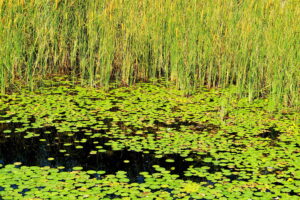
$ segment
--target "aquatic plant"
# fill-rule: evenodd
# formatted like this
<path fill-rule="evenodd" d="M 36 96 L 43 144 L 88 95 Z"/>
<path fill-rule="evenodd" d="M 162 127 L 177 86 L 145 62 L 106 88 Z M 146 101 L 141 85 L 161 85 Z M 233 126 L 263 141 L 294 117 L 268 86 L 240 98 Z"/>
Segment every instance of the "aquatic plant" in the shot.
<path fill-rule="evenodd" d="M 39 85 L 39 81 L 50 75 L 59 73 L 68 75 L 72 81 L 78 80 L 84 85 L 109 87 L 110 82 L 125 85 L 140 81 L 147 81 L 156 78 L 164 78 L 172 81 L 180 88 L 190 93 L 201 86 L 225 88 L 230 85 L 236 85 L 238 89 L 236 92 L 238 96 L 246 96 L 249 100 L 270 94 L 273 105 L 299 105 L 300 65 L 299 60 L 300 43 L 299 39 L 300 9 L 299 2 L 292 0 L 251 0 L 237 1 L 233 0 L 207 1 L 165 0 L 145 1 L 133 0 L 127 1 L 121 0 L 85 1 L 75 0 L 71 2 L 59 0 L 55 1 L 41 0 L 0 0 L 0 84 L 2 93 L 5 89 L 18 88 L 17 80 L 32 87 Z"/>
<path fill-rule="evenodd" d="M 158 84 L 140 83 L 134 86 L 114 88 L 110 90 L 85 88 L 68 82 L 46 82 L 45 86 L 34 92 L 25 89 L 20 93 L 7 94 L 0 96 L 0 161 L 0 195 L 1 199 L 85 199 L 263 199 L 297 199 L 300 194 L 299 126 L 300 114 L 293 109 L 269 112 L 268 99 L 258 99 L 250 103 L 245 99 L 228 98 L 225 113 L 222 109 L 222 103 L 229 90 L 212 90 L 202 89 L 188 97 L 182 95 L 182 91 Z"/>

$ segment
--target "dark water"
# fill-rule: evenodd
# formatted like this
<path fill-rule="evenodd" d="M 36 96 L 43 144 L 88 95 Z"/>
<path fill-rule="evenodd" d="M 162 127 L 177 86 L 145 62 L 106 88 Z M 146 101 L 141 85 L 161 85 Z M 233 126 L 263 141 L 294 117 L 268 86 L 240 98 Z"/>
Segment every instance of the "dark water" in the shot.
<path fill-rule="evenodd" d="M 104 144 L 114 139 L 106 137 L 98 137 L 92 138 L 81 131 L 74 133 L 59 133 L 54 127 L 33 129 L 28 129 L 27 132 L 32 132 L 35 136 L 28 138 L 23 138 L 27 133 L 16 133 L 14 129 L 22 127 L 22 124 L 14 123 L 9 123 L 5 124 L 0 124 L 0 164 L 5 165 L 20 162 L 26 166 L 47 166 L 54 167 L 65 166 L 61 171 L 72 171 L 74 167 L 80 166 L 85 170 L 93 170 L 98 171 L 103 170 L 108 174 L 114 174 L 118 171 L 126 171 L 127 175 L 131 182 L 136 182 L 140 183 L 144 182 L 144 177 L 140 175 L 140 172 L 148 172 L 151 174 L 157 172 L 152 165 L 158 165 L 172 172 L 170 174 L 177 174 L 179 178 L 186 180 L 190 180 L 198 182 L 206 182 L 208 186 L 216 184 L 205 177 L 184 176 L 190 166 L 196 167 L 209 166 L 208 172 L 211 173 L 219 172 L 223 169 L 231 169 L 226 166 L 218 166 L 202 161 L 205 157 L 212 157 L 208 154 L 201 155 L 193 154 L 188 155 L 195 161 L 189 162 L 178 154 L 171 154 L 165 155 L 161 158 L 156 158 L 154 152 L 141 152 L 131 151 L 127 149 L 119 150 L 112 150 L 111 147 Z M 281 133 L 272 128 L 259 135 L 259 137 L 265 138 L 269 138 L 276 140 Z M 228 177 L 231 181 L 234 180 L 246 181 L 248 180 L 235 175 L 229 175 Z M 97 151 L 96 146 L 103 146 L 104 152 L 98 152 L 94 155 L 90 154 L 91 151 Z M 76 149 L 75 145 L 81 145 L 83 149 Z M 3 130 L 9 130 L 13 131 L 10 133 L 3 133 Z M 174 159 L 172 163 L 166 162 L 166 159 Z M 83 139 L 87 140 L 83 143 L 75 143 Z M 261 174 L 266 174 L 271 172 L 262 170 Z M 53 162 L 48 160 L 49 157 L 54 158 Z M 289 195 L 297 195 L 296 193 L 290 192 Z M 18 187 L 17 185 L 12 185 L 11 188 Z M 21 192 L 24 195 L 27 189 Z M 105 135 L 105 131 L 100 132 Z M 70 146 L 65 146 L 65 144 L 70 144 Z M 130 162 L 125 164 L 125 160 Z M 0 191 L 4 189 L 0 187 Z M 66 152 L 61 152 L 62 149 Z"/>
<path fill-rule="evenodd" d="M 103 137 L 90 139 L 82 132 L 76 133 L 69 137 L 67 133 L 58 133 L 55 128 L 28 129 L 32 132 L 37 135 L 30 138 L 24 138 L 25 133 L 14 133 L 14 130 L 19 124 L 2 124 L 2 130 L 11 127 L 12 133 L 6 133 L 0 132 L 0 164 L 6 165 L 20 162 L 24 165 L 29 166 L 48 166 L 52 167 L 65 166 L 64 171 L 71 171 L 73 167 L 81 166 L 85 170 L 104 170 L 106 173 L 111 174 L 121 170 L 127 172 L 128 178 L 132 181 L 142 182 L 143 181 L 138 173 L 146 171 L 150 173 L 156 172 L 152 165 L 158 165 L 171 171 L 172 174 L 178 174 L 180 178 L 187 179 L 193 179 L 193 177 L 188 178 L 184 176 L 184 171 L 186 171 L 190 165 L 199 166 L 209 166 L 209 163 L 197 161 L 190 162 L 183 160 L 186 159 L 177 154 L 165 155 L 161 158 L 156 158 L 154 152 L 145 153 L 141 152 L 129 151 L 128 149 L 113 151 L 109 146 L 105 146 L 105 143 L 112 139 Z M 84 147 L 81 149 L 75 149 L 74 140 L 80 140 L 84 138 L 88 140 L 84 143 L 78 144 Z M 98 152 L 94 156 L 89 152 L 97 150 L 95 146 L 102 145 L 107 152 Z M 199 155 L 190 155 L 196 160 L 202 159 Z M 218 167 L 210 166 L 212 171 L 219 171 Z M 175 162 L 169 163 L 165 161 L 170 158 Z M 49 157 L 54 158 L 53 162 L 48 160 Z M 70 146 L 64 146 L 65 143 L 73 144 Z M 128 160 L 130 163 L 124 163 L 124 160 Z M 66 152 L 59 152 L 63 149 Z M 44 139 L 46 141 L 40 141 L 40 139 Z M 202 156 L 202 158 L 208 156 L 207 155 Z"/>

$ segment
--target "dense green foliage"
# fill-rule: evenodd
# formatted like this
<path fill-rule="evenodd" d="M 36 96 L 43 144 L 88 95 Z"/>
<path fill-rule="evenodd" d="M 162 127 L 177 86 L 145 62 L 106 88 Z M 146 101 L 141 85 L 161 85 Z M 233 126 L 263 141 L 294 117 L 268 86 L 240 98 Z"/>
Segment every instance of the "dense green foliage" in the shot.
<path fill-rule="evenodd" d="M 176 162 L 170 155 L 178 154 L 189 164 L 182 177 L 175 173 L 173 166 L 169 169 L 154 165 L 154 173 L 144 171 L 139 174 L 144 177 L 143 182 L 132 182 L 124 170 L 109 174 L 101 170 L 83 170 L 83 166 L 75 166 L 72 171 L 64 171 L 62 166 L 56 168 L 32 166 L 23 166 L 19 163 L 0 166 L 0 197 L 7 199 L 119 199 L 127 200 L 142 199 L 170 200 L 175 199 L 228 199 L 233 200 L 264 199 L 269 200 L 278 199 L 287 200 L 298 199 L 300 194 L 300 154 L 299 149 L 300 141 L 299 112 L 293 112 L 292 108 L 285 113 L 269 112 L 268 99 L 261 99 L 249 104 L 247 98 L 238 100 L 231 97 L 229 90 L 214 90 L 200 89 L 193 96 L 185 97 L 173 86 L 166 87 L 143 83 L 130 87 L 112 88 L 108 91 L 85 88 L 60 80 L 58 86 L 52 86 L 54 82 L 48 82 L 36 92 L 25 90 L 20 94 L 3 95 L 0 99 L 0 141 L 3 145 L 9 138 L 21 138 L 27 140 L 38 137 L 41 144 L 49 144 L 53 149 L 55 145 L 60 149 L 60 156 L 50 155 L 46 164 L 50 166 L 61 157 L 70 156 L 86 149 L 88 142 L 93 150 L 87 153 L 95 157 L 109 151 L 127 150 L 152 155 L 176 167 Z M 123 160 L 125 164 L 134 160 Z M 108 140 L 104 143 L 100 143 L 103 138 Z"/>
<path fill-rule="evenodd" d="M 175 82 L 178 88 L 184 89 L 189 92 L 201 85 L 226 87 L 233 84 L 238 86 L 238 95 L 247 97 L 251 100 L 255 97 L 269 94 L 277 102 L 287 105 L 294 105 L 299 104 L 300 66 L 300 4 L 293 0 L 209 0 L 205 1 L 195 0 L 104 0 L 100 1 L 92 0 L 83 1 L 79 0 L 0 0 L 0 84 L 2 91 L 14 84 L 16 80 L 20 80 L 33 86 L 47 75 L 55 73 L 66 74 L 92 86 L 108 86 L 109 82 L 115 82 L 119 84 L 131 84 L 138 81 L 162 77 Z"/>

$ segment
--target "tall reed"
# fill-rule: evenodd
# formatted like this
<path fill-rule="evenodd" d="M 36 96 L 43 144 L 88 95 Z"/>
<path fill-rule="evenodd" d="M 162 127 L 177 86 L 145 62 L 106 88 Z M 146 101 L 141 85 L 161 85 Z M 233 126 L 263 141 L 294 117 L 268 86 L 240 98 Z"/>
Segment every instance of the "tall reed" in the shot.
<path fill-rule="evenodd" d="M 92 86 L 99 85 L 106 87 L 111 82 L 128 85 L 138 81 L 144 81 L 162 77 L 175 82 L 178 88 L 191 92 L 200 85 L 205 85 L 209 87 L 226 87 L 230 85 L 237 85 L 239 96 L 248 96 L 250 100 L 256 97 L 270 95 L 274 101 L 283 105 L 298 105 L 300 100 L 300 4 L 295 0 L 205 0 L 85 0 L 0 0 L 0 77 L 1 91 L 18 81 L 34 86 L 36 80 L 42 79 L 51 74 L 67 74 L 74 78 L 79 78 L 81 82 Z"/>

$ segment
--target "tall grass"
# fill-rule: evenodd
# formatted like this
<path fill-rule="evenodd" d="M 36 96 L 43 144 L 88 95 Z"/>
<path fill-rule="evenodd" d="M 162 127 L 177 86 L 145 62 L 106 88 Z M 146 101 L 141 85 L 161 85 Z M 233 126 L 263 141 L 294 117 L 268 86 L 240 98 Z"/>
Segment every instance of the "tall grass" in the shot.
<path fill-rule="evenodd" d="M 238 94 L 252 98 L 269 95 L 277 102 L 284 105 L 295 105 L 300 103 L 300 2 L 294 0 L 139 0 L 0 0 L 0 82 L 2 93 L 10 85 L 18 81 L 22 81 L 26 84 L 34 85 L 36 80 L 44 78 L 50 74 L 67 74 L 93 86 L 97 85 L 106 86 L 111 82 L 128 85 L 138 81 L 143 81 L 162 77 L 175 82 L 178 87 L 190 92 L 200 85 L 205 85 L 209 87 L 226 87 L 230 85 L 236 85 L 238 89 Z"/>

